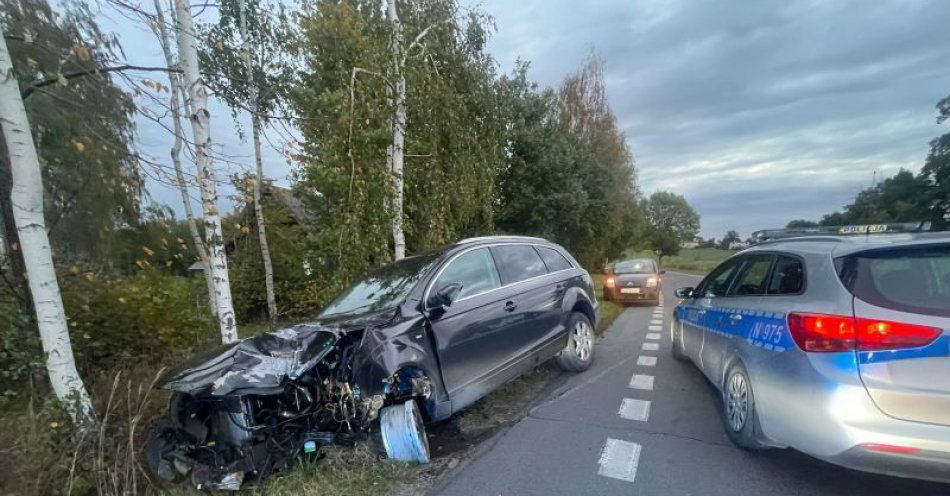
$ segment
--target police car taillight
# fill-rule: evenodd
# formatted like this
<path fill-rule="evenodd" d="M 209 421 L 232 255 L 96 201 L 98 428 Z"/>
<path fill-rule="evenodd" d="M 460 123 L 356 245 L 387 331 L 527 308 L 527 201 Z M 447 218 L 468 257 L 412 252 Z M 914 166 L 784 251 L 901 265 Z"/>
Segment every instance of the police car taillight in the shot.
<path fill-rule="evenodd" d="M 942 329 L 895 322 L 830 315 L 794 313 L 789 313 L 787 320 L 789 330 L 798 347 L 807 352 L 873 351 L 922 347 L 932 343 L 941 333 Z"/>

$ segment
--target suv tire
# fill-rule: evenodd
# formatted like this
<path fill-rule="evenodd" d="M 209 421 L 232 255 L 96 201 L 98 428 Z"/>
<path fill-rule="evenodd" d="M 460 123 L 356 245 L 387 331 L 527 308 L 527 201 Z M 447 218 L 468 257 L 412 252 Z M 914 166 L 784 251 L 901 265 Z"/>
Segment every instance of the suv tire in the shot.
<path fill-rule="evenodd" d="M 594 343 L 594 331 L 589 319 L 585 314 L 578 312 L 573 312 L 568 319 L 567 327 L 568 337 L 568 342 L 564 349 L 556 355 L 558 365 L 565 371 L 574 372 L 580 372 L 586 370 L 593 361 Z"/>
<path fill-rule="evenodd" d="M 727 371 L 722 390 L 721 410 L 726 432 L 731 441 L 738 447 L 748 450 L 764 450 L 767 446 L 761 442 L 759 434 L 760 430 L 751 383 L 748 373 L 741 361 L 736 361 Z"/>

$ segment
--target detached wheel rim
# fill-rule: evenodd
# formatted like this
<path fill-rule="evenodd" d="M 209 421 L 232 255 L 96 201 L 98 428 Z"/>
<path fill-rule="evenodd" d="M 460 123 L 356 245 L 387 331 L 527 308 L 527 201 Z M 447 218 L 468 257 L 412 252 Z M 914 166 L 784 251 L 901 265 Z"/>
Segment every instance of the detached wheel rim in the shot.
<path fill-rule="evenodd" d="M 592 341 L 593 341 L 590 326 L 586 321 L 578 320 L 575 324 L 572 334 L 573 347 L 576 355 L 581 361 L 587 361 L 591 355 Z"/>
<path fill-rule="evenodd" d="M 749 392 L 747 382 L 743 374 L 739 373 L 734 373 L 730 378 L 727 385 L 726 398 L 727 418 L 731 429 L 737 433 L 742 431 L 747 421 L 749 406 Z"/>

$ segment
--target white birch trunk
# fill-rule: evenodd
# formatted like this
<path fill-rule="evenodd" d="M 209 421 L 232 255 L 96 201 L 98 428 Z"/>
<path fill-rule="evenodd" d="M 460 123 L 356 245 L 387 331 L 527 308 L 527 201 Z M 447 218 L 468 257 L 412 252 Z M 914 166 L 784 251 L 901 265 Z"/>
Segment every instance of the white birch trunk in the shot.
<path fill-rule="evenodd" d="M 53 264 L 51 249 L 45 226 L 42 176 L 39 162 L 26 113 L 5 40 L 0 32 L 0 124 L 9 155 L 12 177 L 11 198 L 15 222 L 28 277 L 48 373 L 55 394 L 66 406 L 77 423 L 85 423 L 95 420 L 90 398 L 76 368 L 63 304 Z"/>
<path fill-rule="evenodd" d="M 213 170 L 211 165 L 210 146 L 211 142 L 209 121 L 210 117 L 207 107 L 207 89 L 201 78 L 198 60 L 196 31 L 188 0 L 174 0 L 178 32 L 179 59 L 183 72 L 183 79 L 187 93 L 186 106 L 192 126 L 199 186 L 201 192 L 204 224 L 210 267 L 214 285 L 218 319 L 222 342 L 229 343 L 237 340 L 237 329 L 230 288 L 227 261 L 223 241 L 223 237 Z"/>
<path fill-rule="evenodd" d="M 402 28 L 395 5 L 395 0 L 388 0 L 387 7 L 388 16 L 392 26 L 391 48 L 393 60 L 392 66 L 393 72 L 391 79 L 394 85 L 394 115 L 392 123 L 392 129 L 393 135 L 391 149 L 387 151 L 387 158 L 391 157 L 391 171 L 393 183 L 393 192 L 391 208 L 393 217 L 392 224 L 394 244 L 394 259 L 399 260 L 405 257 L 405 236 L 403 226 L 404 208 L 404 165 L 406 122 L 407 115 L 406 104 L 406 84 L 404 72 L 404 60 L 403 51 Z"/>
<path fill-rule="evenodd" d="M 261 131 L 261 122 L 259 112 L 259 90 L 254 83 L 246 18 L 246 0 L 238 0 L 239 16 L 240 20 L 239 28 L 243 45 L 242 50 L 242 57 L 249 86 L 249 96 L 251 112 L 253 144 L 256 169 L 256 175 L 253 186 L 253 196 L 259 243 L 265 274 L 265 286 L 268 312 L 271 324 L 276 325 L 278 315 L 275 295 L 272 263 L 266 233 L 265 221 L 261 199 L 261 190 L 263 182 L 263 172 L 260 135 Z"/>
<path fill-rule="evenodd" d="M 184 175 L 180 157 L 183 144 L 183 127 L 181 121 L 181 112 L 183 91 L 180 74 L 169 72 L 170 110 L 173 122 L 174 142 L 170 154 L 175 172 L 178 189 L 183 203 L 187 223 L 192 240 L 202 265 L 208 293 L 210 312 L 217 319 L 217 308 L 214 283 L 211 271 L 207 249 L 204 243 L 194 215 L 186 179 Z M 158 30 L 157 35 L 160 41 L 167 67 L 171 69 L 178 68 L 171 49 L 171 42 L 160 0 L 154 0 Z"/>

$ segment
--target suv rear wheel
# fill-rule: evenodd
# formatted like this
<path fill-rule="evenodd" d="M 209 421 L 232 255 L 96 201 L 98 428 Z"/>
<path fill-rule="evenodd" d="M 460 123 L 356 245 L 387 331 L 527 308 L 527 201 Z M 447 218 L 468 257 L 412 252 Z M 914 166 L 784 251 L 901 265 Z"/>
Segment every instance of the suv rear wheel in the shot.
<path fill-rule="evenodd" d="M 587 369 L 593 361 L 594 333 L 590 321 L 583 313 L 573 312 L 568 320 L 568 342 L 565 348 L 556 356 L 558 364 L 563 370 L 571 372 L 580 372 Z"/>

